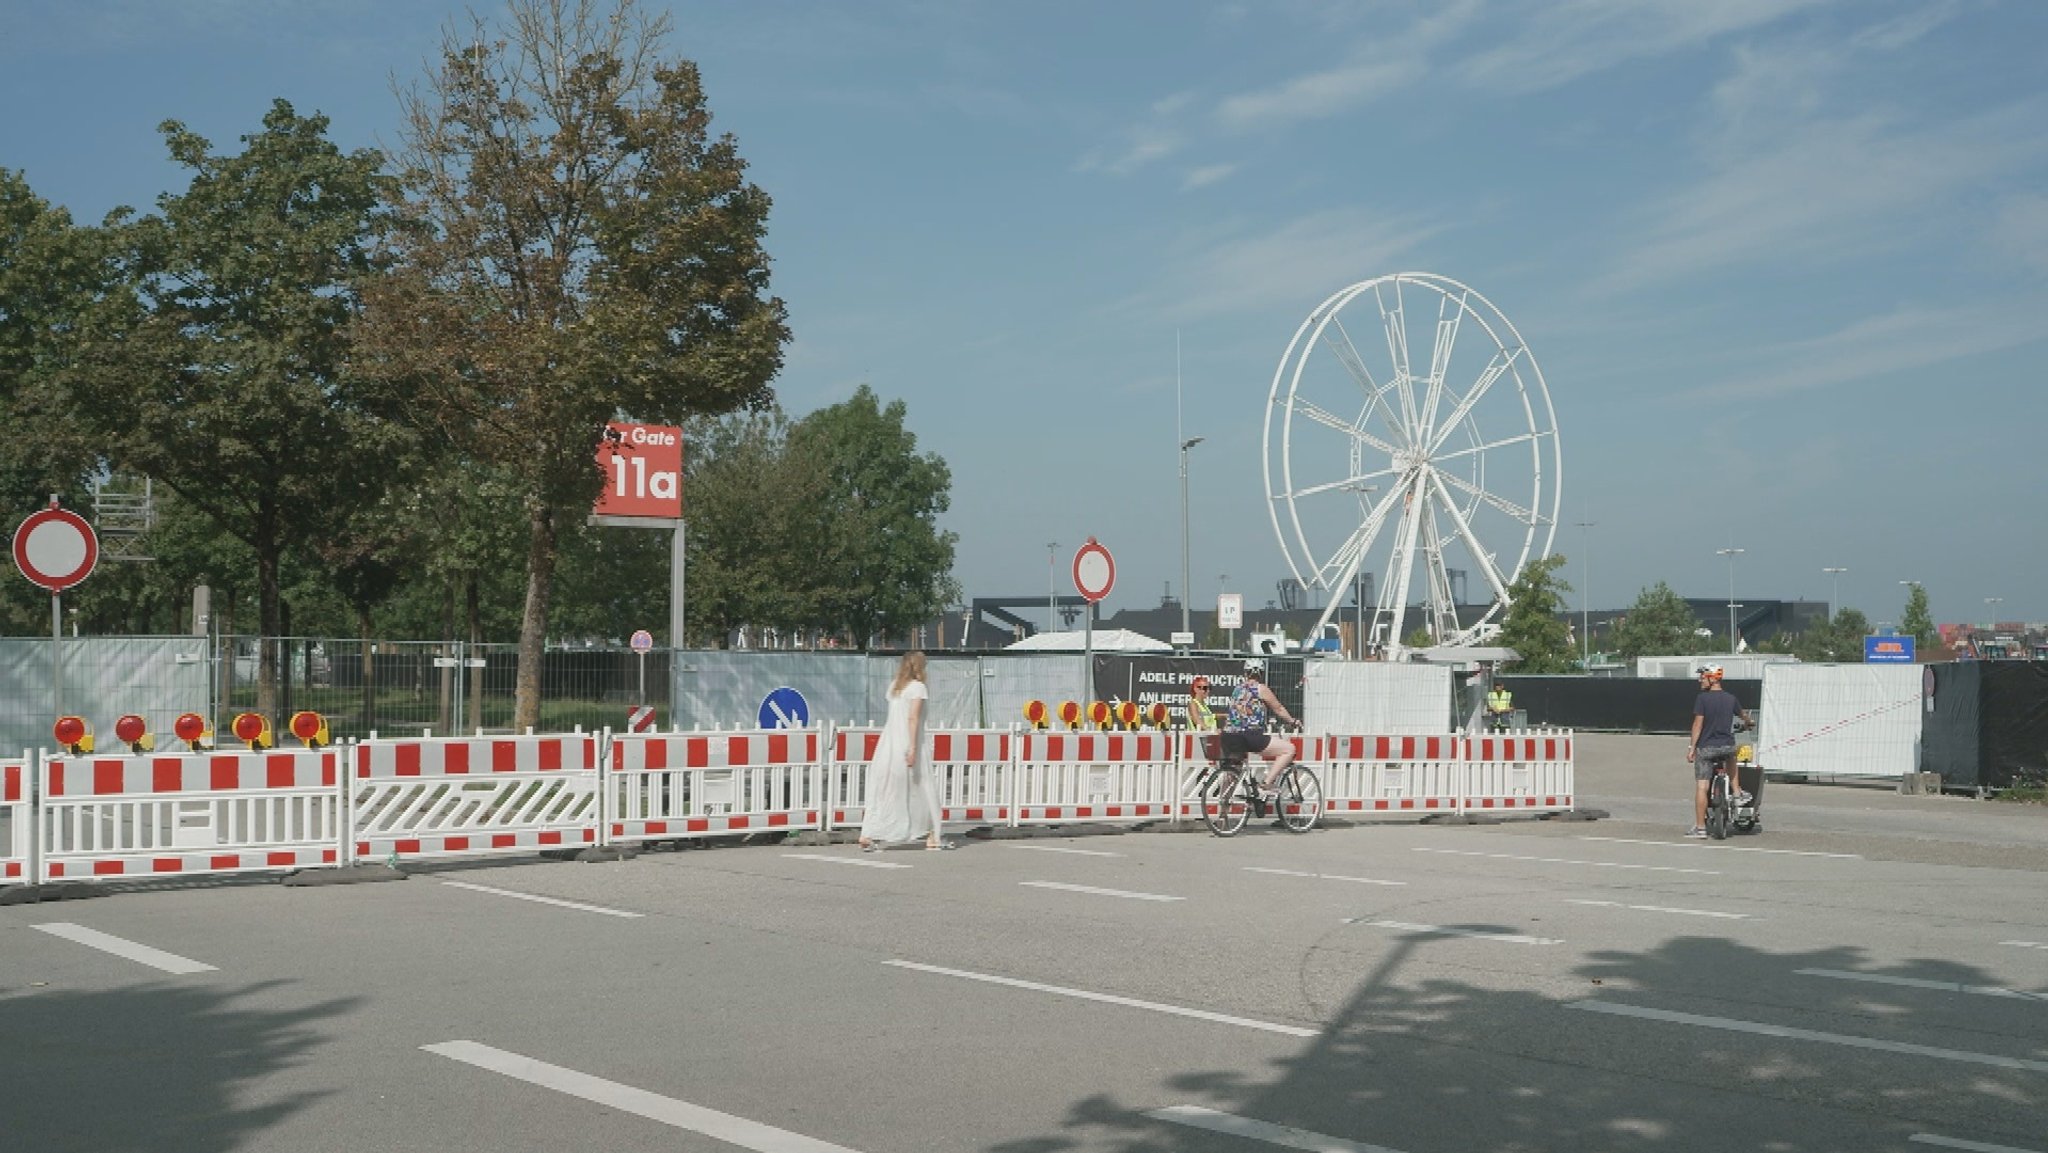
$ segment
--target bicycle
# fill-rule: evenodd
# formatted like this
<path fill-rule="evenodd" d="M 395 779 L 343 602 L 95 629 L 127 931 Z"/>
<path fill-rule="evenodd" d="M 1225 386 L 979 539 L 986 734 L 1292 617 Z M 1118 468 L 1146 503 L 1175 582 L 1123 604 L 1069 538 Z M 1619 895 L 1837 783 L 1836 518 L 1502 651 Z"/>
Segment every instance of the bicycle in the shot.
<path fill-rule="evenodd" d="M 1239 734 L 1223 733 L 1204 736 L 1204 748 L 1212 763 L 1195 785 L 1204 822 L 1214 835 L 1228 838 L 1239 833 L 1253 816 L 1266 817 L 1269 803 L 1261 794 L 1262 774 L 1257 766 L 1246 768 L 1250 754 Z M 1275 799 L 1270 803 L 1283 827 L 1294 833 L 1305 833 L 1317 824 L 1325 806 L 1320 782 L 1312 770 L 1298 762 L 1290 765 L 1278 780 Z"/>
<path fill-rule="evenodd" d="M 1709 754 L 1714 769 L 1709 784 L 1705 829 L 1712 839 L 1725 840 L 1734 832 L 1753 833 L 1761 831 L 1760 804 L 1754 795 L 1748 804 L 1739 804 L 1737 783 L 1738 761 L 1736 753 L 1732 750 L 1726 753 Z"/>

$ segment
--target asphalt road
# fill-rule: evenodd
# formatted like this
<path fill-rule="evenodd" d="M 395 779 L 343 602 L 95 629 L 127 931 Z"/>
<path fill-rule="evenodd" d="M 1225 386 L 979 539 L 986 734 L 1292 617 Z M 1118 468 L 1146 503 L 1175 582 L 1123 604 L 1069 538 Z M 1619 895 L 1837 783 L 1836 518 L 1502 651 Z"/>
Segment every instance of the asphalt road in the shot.
<path fill-rule="evenodd" d="M 591 865 L 523 860 L 422 870 L 403 883 L 306 889 L 242 881 L 127 890 L 96 900 L 0 908 L 0 1148 L 11 1151 L 744 1150 L 779 1153 L 988 1150 L 992 1153 L 1567 1150 L 2048 1150 L 2048 811 L 1852 788 L 1771 785 L 1761 837 L 1687 843 L 1689 773 L 1673 738 L 1586 737 L 1579 742 L 1581 803 L 1613 812 L 1602 822 L 1343 826 L 1300 836 L 1257 825 L 1235 840 L 1163 832 L 965 841 L 958 852 L 861 854 L 850 845 L 743 845 Z"/>

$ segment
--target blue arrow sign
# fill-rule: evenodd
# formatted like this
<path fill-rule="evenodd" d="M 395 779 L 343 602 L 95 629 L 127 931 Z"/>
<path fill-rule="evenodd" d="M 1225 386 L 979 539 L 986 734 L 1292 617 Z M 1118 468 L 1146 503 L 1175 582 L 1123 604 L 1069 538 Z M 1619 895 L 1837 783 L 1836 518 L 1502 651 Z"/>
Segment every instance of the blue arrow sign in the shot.
<path fill-rule="evenodd" d="M 808 705 L 801 693 L 792 687 L 783 686 L 772 690 L 762 701 L 758 716 L 760 726 L 765 729 L 784 729 L 805 727 L 809 721 Z"/>

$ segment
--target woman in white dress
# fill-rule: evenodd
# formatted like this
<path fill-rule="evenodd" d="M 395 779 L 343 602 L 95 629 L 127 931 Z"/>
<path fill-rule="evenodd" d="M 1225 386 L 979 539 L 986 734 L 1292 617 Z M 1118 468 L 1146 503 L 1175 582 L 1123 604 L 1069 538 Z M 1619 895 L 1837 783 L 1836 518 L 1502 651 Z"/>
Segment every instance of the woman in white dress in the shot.
<path fill-rule="evenodd" d="M 871 852 L 893 843 L 906 843 L 922 837 L 928 850 L 951 850 L 955 844 L 940 837 L 940 808 L 937 786 L 923 753 L 922 724 L 928 692 L 925 682 L 926 658 L 920 651 L 910 651 L 902 658 L 888 696 L 888 714 L 869 769 L 868 794 L 859 843 L 862 850 Z"/>

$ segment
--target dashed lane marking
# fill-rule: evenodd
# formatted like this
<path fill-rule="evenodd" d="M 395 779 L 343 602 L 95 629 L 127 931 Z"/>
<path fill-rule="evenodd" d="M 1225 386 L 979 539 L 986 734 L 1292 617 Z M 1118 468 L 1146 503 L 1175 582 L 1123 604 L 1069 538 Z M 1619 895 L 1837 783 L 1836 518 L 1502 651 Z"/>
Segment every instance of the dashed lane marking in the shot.
<path fill-rule="evenodd" d="M 1191 1105 L 1179 1105 L 1152 1111 L 1146 1115 L 1158 1120 L 1250 1139 L 1281 1147 L 1308 1151 L 1312 1153 L 1400 1153 L 1386 1147 L 1356 1142 Z"/>
<path fill-rule="evenodd" d="M 215 966 L 200 962 L 73 923 L 56 922 L 33 925 L 40 931 L 175 975 L 187 975 L 218 970 Z"/>
<path fill-rule="evenodd" d="M 1626 904 L 1614 901 L 1586 899 L 1567 899 L 1567 903 L 1588 906 L 1607 907 L 1649 912 L 1726 919 L 1750 919 L 1750 914 L 1691 909 L 1672 907 Z"/>
<path fill-rule="evenodd" d="M 1759 847 L 1724 845 L 1707 845 L 1696 842 L 1688 842 L 1582 835 L 1578 839 L 1589 841 L 1646 845 L 1671 848 L 1713 850 L 1857 860 L 1865 859 L 1859 854 L 1765 848 Z"/>
<path fill-rule="evenodd" d="M 1184 901 L 1184 897 L 1112 889 L 1047 881 L 1021 881 L 1021 886 L 1138 900 L 1161 902 Z"/>
<path fill-rule="evenodd" d="M 914 867 L 904 863 L 869 860 L 860 858 L 819 854 L 784 853 L 783 858 L 823 862 L 843 865 L 887 869 L 906 869 Z"/>
<path fill-rule="evenodd" d="M 1536 945 L 1548 945 L 1563 944 L 1563 940 L 1486 930 L 1477 930 L 1379 919 L 1347 918 L 1342 923 L 1364 925 L 1408 932 L 1461 937 L 1515 944 Z"/>
<path fill-rule="evenodd" d="M 1404 886 L 1408 882 L 1400 881 L 1357 877 L 1272 868 L 1251 867 L 1247 866 L 1244 870 L 1262 874 L 1342 881 L 1364 884 L 1386 886 Z"/>
<path fill-rule="evenodd" d="M 1108 994 L 1028 981 L 1019 979 L 940 967 L 901 960 L 888 960 L 884 964 L 904 969 L 1139 1009 L 1301 1038 L 1313 1038 L 1320 1034 L 1314 1029 L 1239 1017 L 1181 1006 L 1145 1001 Z"/>
<path fill-rule="evenodd" d="M 526 893 L 457 881 L 443 881 L 442 884 L 452 887 L 581 911 L 623 918 L 642 918 L 644 914 Z"/>
<path fill-rule="evenodd" d="M 1690 1014 L 1598 1001 L 1583 1001 L 1567 1004 L 1564 1008 L 1781 1038 L 2027 1071 L 2048 1073 L 2048 1062 L 1816 1031 L 1755 1022 Z"/>
<path fill-rule="evenodd" d="M 1912 1135 L 1908 1141 L 1934 1146 L 1969 1151 L 1973 1153 L 2035 1153 L 2035 1151 L 2011 1146 L 1987 1143 L 1924 1133 Z"/>
<path fill-rule="evenodd" d="M 1006 846 L 1012 849 L 1100 857 L 1120 857 L 1124 854 L 1108 851 L 1052 846 L 1015 844 Z"/>
<path fill-rule="evenodd" d="M 1846 980 L 1955 993 L 2044 1002 L 2048 1002 L 2048 994 L 2030 992 L 2002 987 L 1967 985 L 1961 983 L 1926 979 L 1825 969 L 1807 968 L 1794 971 L 1796 975 L 1842 980 Z"/>
<path fill-rule="evenodd" d="M 471 1041 L 457 1040 L 422 1046 L 423 1050 L 521 1081 L 698 1134 L 758 1153 L 855 1153 L 848 1148 L 513 1053 Z"/>
<path fill-rule="evenodd" d="M 1537 856 L 1425 847 L 1417 846 L 1412 851 L 1438 854 L 1547 863 L 1553 863 L 1625 870 L 1652 871 L 1705 875 L 1721 875 L 1718 870 L 1636 864 L 1541 857 Z"/>

